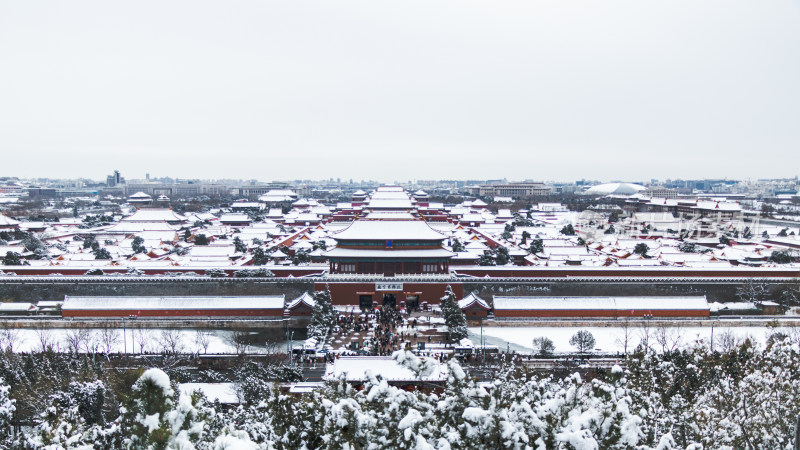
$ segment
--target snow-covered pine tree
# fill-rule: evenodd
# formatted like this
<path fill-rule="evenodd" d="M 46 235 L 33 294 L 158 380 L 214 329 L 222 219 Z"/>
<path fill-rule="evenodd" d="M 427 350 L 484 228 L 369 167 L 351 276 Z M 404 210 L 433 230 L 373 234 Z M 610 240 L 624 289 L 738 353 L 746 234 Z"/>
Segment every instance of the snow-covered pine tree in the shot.
<path fill-rule="evenodd" d="M 39 415 L 37 425 L 33 428 L 33 432 L 25 435 L 24 442 L 20 446 L 24 448 L 36 449 L 41 448 L 51 448 L 56 449 L 81 447 L 91 443 L 83 438 L 85 424 L 78 412 L 78 408 L 71 396 L 62 392 L 51 397 L 52 405 L 48 407 Z"/>
<path fill-rule="evenodd" d="M 456 342 L 468 336 L 466 324 L 466 317 L 456 302 L 456 297 L 449 284 L 446 289 L 445 294 L 441 299 L 441 308 L 443 317 L 449 333 L 450 340 Z"/>
<path fill-rule="evenodd" d="M 246 253 L 248 249 L 247 245 L 243 242 L 239 236 L 236 236 L 233 241 L 234 247 L 235 247 L 235 251 L 241 253 Z"/>
<path fill-rule="evenodd" d="M 146 253 L 147 251 L 146 246 L 145 248 L 144 242 L 145 242 L 143 238 L 139 236 L 135 236 L 131 244 L 132 249 L 135 254 L 142 253 Z"/>
<path fill-rule="evenodd" d="M 131 448 L 142 448 L 165 449 L 169 443 L 172 434 L 171 425 L 166 415 L 173 408 L 175 394 L 167 374 L 158 368 L 152 368 L 145 371 L 133 386 L 130 397 L 123 411 L 121 423 L 127 446 Z"/>
<path fill-rule="evenodd" d="M 103 407 L 106 395 L 106 388 L 102 381 L 97 380 L 90 382 L 81 382 L 75 381 L 70 383 L 68 390 L 68 394 L 74 401 L 80 415 L 87 424 L 91 425 L 104 422 L 103 411 Z"/>
<path fill-rule="evenodd" d="M 784 449 L 793 448 L 793 438 L 797 418 L 800 413 L 800 348 L 788 338 L 782 341 L 775 341 L 766 349 L 737 367 L 740 373 L 720 374 L 698 398 L 693 408 L 695 414 L 691 425 L 699 428 L 699 437 L 707 448 L 767 448 Z"/>
<path fill-rule="evenodd" d="M 384 380 L 371 375 L 364 389 L 355 399 L 360 404 L 361 412 L 352 405 L 349 409 L 353 421 L 361 425 L 354 437 L 370 444 L 377 444 L 379 448 L 431 448 L 426 446 L 433 433 L 431 426 L 435 422 L 433 404 L 425 394 L 409 392 L 390 385 Z M 409 363 L 411 359 L 416 358 L 411 365 L 419 367 L 421 361 L 412 354 L 403 352 L 408 357 L 404 362 Z M 339 409 L 344 411 L 349 398 L 339 399 Z"/>
<path fill-rule="evenodd" d="M 5 383 L 4 379 L 0 378 L 0 447 L 6 448 L 6 446 L 9 442 L 13 432 L 11 424 L 15 409 L 14 400 L 9 398 L 9 393 L 10 387 Z"/>
<path fill-rule="evenodd" d="M 622 380 L 612 385 L 596 378 L 587 384 L 577 373 L 568 379 L 565 388 L 557 390 L 556 395 L 564 398 L 560 403 L 561 423 L 556 435 L 556 439 L 561 445 L 557 448 L 636 449 L 643 436 L 640 417 L 630 411 L 631 400 Z"/>
<path fill-rule="evenodd" d="M 479 257 L 478 264 L 481 266 L 492 266 L 496 265 L 495 257 L 494 253 L 486 249 L 483 254 Z"/>
<path fill-rule="evenodd" d="M 544 246 L 543 241 L 542 239 L 537 237 L 537 238 L 532 239 L 529 246 L 529 250 L 531 254 L 536 254 L 540 253 L 544 250 Z"/>
<path fill-rule="evenodd" d="M 470 448 L 469 443 L 474 441 L 473 429 L 465 423 L 465 411 L 470 410 L 475 413 L 474 409 L 480 406 L 476 401 L 484 391 L 478 391 L 474 383 L 455 360 L 451 359 L 448 363 L 448 378 L 444 392 L 435 404 L 435 413 L 432 417 L 436 420 L 433 424 L 434 436 L 438 442 L 440 448 Z"/>
<path fill-rule="evenodd" d="M 166 418 L 169 423 L 172 434 L 170 438 L 169 447 L 177 449 L 193 449 L 197 443 L 201 442 L 207 432 L 208 426 L 207 422 L 214 415 L 214 410 L 209 406 L 201 392 L 197 391 L 190 394 L 182 392 L 173 410 L 167 412 Z"/>
<path fill-rule="evenodd" d="M 311 320 L 308 326 L 308 338 L 313 337 L 319 339 L 324 338 L 335 323 L 336 317 L 336 312 L 332 306 L 331 297 L 327 283 L 323 291 L 318 291 L 313 294 L 315 304 L 312 310 Z"/>
<path fill-rule="evenodd" d="M 503 246 L 500 246 L 494 250 L 495 258 L 497 265 L 507 265 L 510 261 L 509 249 Z"/>

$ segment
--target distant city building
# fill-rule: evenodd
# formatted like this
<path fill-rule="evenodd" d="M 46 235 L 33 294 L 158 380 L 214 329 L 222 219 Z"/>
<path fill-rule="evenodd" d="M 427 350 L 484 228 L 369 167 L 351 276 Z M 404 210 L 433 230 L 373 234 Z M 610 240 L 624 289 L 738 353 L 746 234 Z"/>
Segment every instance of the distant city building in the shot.
<path fill-rule="evenodd" d="M 121 176 L 120 172 L 116 169 L 112 174 L 107 176 L 106 183 L 106 187 L 115 187 L 122 184 L 125 184 L 125 178 Z"/>
<path fill-rule="evenodd" d="M 659 198 L 674 199 L 678 198 L 678 192 L 675 190 L 657 186 L 653 186 L 639 192 L 642 196 L 652 198 Z"/>
<path fill-rule="evenodd" d="M 242 197 L 254 198 L 268 194 L 272 191 L 289 191 L 296 194 L 295 199 L 300 195 L 307 195 L 308 188 L 307 186 L 293 187 L 285 182 L 257 183 L 253 181 L 248 185 L 243 185 L 238 188 L 238 195 Z"/>
<path fill-rule="evenodd" d="M 141 192 L 149 195 L 155 197 L 162 195 L 175 199 L 175 198 L 196 196 L 203 195 L 224 195 L 229 192 L 229 188 L 223 184 L 203 183 L 178 183 L 174 184 L 156 183 L 128 183 L 124 185 L 124 192 L 127 196 Z"/>
<path fill-rule="evenodd" d="M 583 193 L 587 195 L 598 195 L 602 196 L 609 195 L 632 195 L 637 193 L 646 189 L 645 186 L 631 183 L 607 183 L 591 187 Z"/>
<path fill-rule="evenodd" d="M 26 189 L 30 198 L 51 198 L 57 196 L 58 192 L 55 188 L 39 187 L 30 187 Z"/>
<path fill-rule="evenodd" d="M 547 195 L 551 193 L 552 189 L 548 186 L 542 183 L 507 183 L 505 184 L 492 184 L 479 186 L 477 190 L 477 195 L 484 197 L 504 197 L 521 198 Z"/>

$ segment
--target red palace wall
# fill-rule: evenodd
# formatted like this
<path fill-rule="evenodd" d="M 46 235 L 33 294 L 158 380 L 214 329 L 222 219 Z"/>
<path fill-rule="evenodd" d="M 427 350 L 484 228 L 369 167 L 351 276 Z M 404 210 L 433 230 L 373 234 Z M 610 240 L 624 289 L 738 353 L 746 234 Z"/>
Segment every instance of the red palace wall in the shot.
<path fill-rule="evenodd" d="M 312 308 L 306 307 L 308 306 L 302 305 L 304 306 L 299 306 L 289 310 L 289 315 L 293 317 L 305 317 L 309 316 L 309 318 L 312 314 Z"/>
<path fill-rule="evenodd" d="M 481 308 L 471 308 L 463 311 L 467 319 L 472 319 L 487 318 L 488 312 Z"/>
<path fill-rule="evenodd" d="M 284 309 L 236 310 L 231 310 L 227 309 L 225 310 L 62 310 L 62 317 L 127 317 L 131 316 L 146 317 L 282 317 Z"/>
<path fill-rule="evenodd" d="M 463 285 L 459 283 L 413 283 L 409 282 L 403 283 L 396 283 L 386 280 L 377 284 L 403 284 L 402 290 L 390 291 L 376 290 L 376 283 L 372 282 L 362 283 L 356 282 L 328 283 L 333 305 L 359 305 L 361 295 L 372 295 L 375 302 L 382 303 L 383 294 L 394 294 L 398 302 L 405 300 L 407 295 L 418 295 L 420 303 L 438 304 L 445 293 L 446 288 L 449 284 L 456 296 L 457 300 L 463 298 Z M 321 291 L 325 289 L 325 283 L 315 283 L 315 291 Z"/>
<path fill-rule="evenodd" d="M 619 318 L 641 318 L 648 314 L 654 317 L 709 317 L 709 311 L 685 310 L 642 310 L 624 311 L 602 310 L 495 310 L 495 317 L 577 317 L 596 317 Z"/>

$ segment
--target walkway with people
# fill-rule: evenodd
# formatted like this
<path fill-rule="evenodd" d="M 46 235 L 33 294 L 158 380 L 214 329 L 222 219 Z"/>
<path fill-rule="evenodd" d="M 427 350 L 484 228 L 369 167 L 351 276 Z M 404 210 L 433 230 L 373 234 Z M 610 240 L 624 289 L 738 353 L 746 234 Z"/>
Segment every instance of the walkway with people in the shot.
<path fill-rule="evenodd" d="M 417 314 L 410 316 L 391 307 L 386 306 L 375 310 L 367 312 L 340 314 L 332 334 L 332 346 L 344 355 L 357 355 L 390 356 L 394 351 L 405 348 L 412 350 L 419 348 L 419 343 L 444 345 L 446 338 L 445 333 L 437 330 L 438 321 L 432 320 L 430 316 L 424 316 Z"/>

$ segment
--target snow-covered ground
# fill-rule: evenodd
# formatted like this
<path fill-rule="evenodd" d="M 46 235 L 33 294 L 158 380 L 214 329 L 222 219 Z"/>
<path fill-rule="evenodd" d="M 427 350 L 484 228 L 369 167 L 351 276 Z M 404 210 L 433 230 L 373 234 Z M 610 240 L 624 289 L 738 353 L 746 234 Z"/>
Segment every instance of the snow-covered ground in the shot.
<path fill-rule="evenodd" d="M 556 352 L 573 352 L 576 350 L 569 343 L 570 338 L 579 330 L 588 330 L 596 340 L 595 349 L 605 352 L 623 352 L 624 328 L 616 327 L 483 327 L 483 333 L 487 345 L 497 345 L 501 351 L 509 350 L 528 353 L 532 351 L 532 339 L 539 337 L 546 337 L 552 340 L 555 346 Z M 659 338 L 670 347 L 688 344 L 698 339 L 702 339 L 710 342 L 712 327 L 669 327 L 665 334 L 653 326 L 649 330 L 649 345 L 658 351 L 662 348 Z M 771 330 L 766 327 L 713 327 L 715 343 L 719 344 L 727 332 L 738 339 L 749 337 L 758 342 L 763 342 Z M 641 342 L 647 333 L 641 328 L 632 328 L 628 332 L 629 351 Z M 481 328 L 470 327 L 470 337 L 474 343 L 479 344 L 480 340 Z M 780 331 L 790 334 L 790 330 L 784 329 Z M 662 339 L 659 334 L 667 337 Z"/>
<path fill-rule="evenodd" d="M 82 338 L 81 352 L 85 352 L 87 347 L 94 348 L 98 351 L 105 351 L 106 341 L 111 342 L 111 352 L 142 353 L 141 344 L 144 344 L 144 351 L 158 353 L 172 346 L 169 342 L 176 342 L 176 348 L 182 352 L 198 352 L 203 353 L 202 347 L 199 342 L 197 330 L 191 329 L 126 329 L 124 333 L 122 329 L 111 329 L 111 339 L 106 339 L 102 328 L 87 328 L 87 334 Z M 13 351 L 18 352 L 41 351 L 43 333 L 45 341 L 55 350 L 65 352 L 70 350 L 69 336 L 75 333 L 77 329 L 16 329 L 14 330 L 0 330 L 0 345 L 4 349 L 8 348 L 9 339 L 13 339 Z M 231 343 L 232 333 L 224 330 L 207 330 L 207 338 L 208 345 L 206 353 L 235 353 L 235 348 Z M 248 348 L 248 352 L 257 352 L 264 349 L 263 345 Z M 13 337 L 9 337 L 9 333 L 14 333 Z"/>

